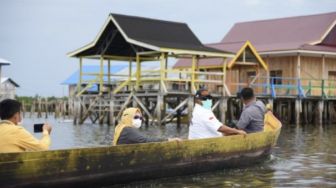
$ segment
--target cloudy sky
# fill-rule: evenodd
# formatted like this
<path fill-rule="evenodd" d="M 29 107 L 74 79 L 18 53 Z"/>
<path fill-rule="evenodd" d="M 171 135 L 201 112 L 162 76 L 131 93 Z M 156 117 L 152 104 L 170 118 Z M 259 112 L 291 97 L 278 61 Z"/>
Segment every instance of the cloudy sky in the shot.
<path fill-rule="evenodd" d="M 60 96 L 67 95 L 67 88 L 59 84 L 80 67 L 77 59 L 66 57 L 67 53 L 92 41 L 102 26 L 109 12 L 182 22 L 186 22 L 203 43 L 219 42 L 236 22 L 304 15 L 323 13 L 336 11 L 336 1 L 332 0 L 244 0 L 231 1 L 227 0 L 0 0 L 0 57 L 11 61 L 12 65 L 3 68 L 3 75 L 10 77 L 20 85 L 17 92 L 18 96 L 33 96 L 37 94 L 44 96 Z"/>

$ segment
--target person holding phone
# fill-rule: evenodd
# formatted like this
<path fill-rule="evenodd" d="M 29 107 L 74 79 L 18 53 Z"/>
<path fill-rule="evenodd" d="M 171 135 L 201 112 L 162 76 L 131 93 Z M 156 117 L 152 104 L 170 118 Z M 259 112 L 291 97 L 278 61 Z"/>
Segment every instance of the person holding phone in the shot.
<path fill-rule="evenodd" d="M 151 142 L 172 141 L 179 141 L 182 139 L 176 138 L 168 138 L 170 139 L 162 138 L 150 138 L 143 135 L 139 130 L 142 124 L 142 119 L 143 121 L 142 115 L 140 109 L 136 108 L 128 108 L 123 112 L 120 123 L 116 126 L 114 135 L 113 144 L 114 146 L 122 144 L 127 144 L 144 143 Z"/>
<path fill-rule="evenodd" d="M 52 127 L 48 124 L 44 124 L 42 128 L 42 132 L 43 136 L 40 140 L 37 139 L 30 133 L 21 126 L 19 125 L 22 120 L 21 113 L 21 103 L 18 101 L 10 99 L 6 99 L 0 102 L 0 117 L 2 121 L 0 123 L 0 153 L 18 152 L 31 151 L 37 151 L 48 150 L 51 142 L 50 139 L 50 134 Z"/>

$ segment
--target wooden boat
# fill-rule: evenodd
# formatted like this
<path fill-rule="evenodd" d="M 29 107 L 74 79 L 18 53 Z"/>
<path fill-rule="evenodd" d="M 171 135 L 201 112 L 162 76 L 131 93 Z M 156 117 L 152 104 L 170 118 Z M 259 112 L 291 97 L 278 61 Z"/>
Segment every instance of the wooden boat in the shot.
<path fill-rule="evenodd" d="M 0 187 L 69 187 L 80 186 L 91 187 L 123 183 L 127 183 L 133 181 L 189 174 L 254 164 L 262 161 L 269 157 L 271 152 L 271 148 L 275 145 L 281 129 L 281 123 L 275 118 L 271 112 L 267 112 L 265 119 L 265 128 L 264 132 L 250 134 L 245 137 L 240 135 L 222 137 L 218 138 L 190 140 L 179 142 L 173 142 L 151 143 L 92 148 L 61 150 L 38 152 L 12 153 L 0 154 Z"/>

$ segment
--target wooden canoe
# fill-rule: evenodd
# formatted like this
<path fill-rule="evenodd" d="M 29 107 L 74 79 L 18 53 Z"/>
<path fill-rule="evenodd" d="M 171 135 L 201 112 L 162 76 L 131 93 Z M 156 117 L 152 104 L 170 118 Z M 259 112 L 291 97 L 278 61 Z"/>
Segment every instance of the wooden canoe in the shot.
<path fill-rule="evenodd" d="M 281 129 L 281 123 L 275 118 L 271 112 L 267 112 L 265 119 L 265 130 L 262 132 L 250 134 L 245 137 L 240 135 L 217 138 L 192 140 L 187 140 L 180 142 L 147 143 L 143 144 L 124 145 L 108 147 L 73 149 L 38 152 L 12 153 L 0 154 L 0 187 L 6 186 L 7 187 L 69 187 L 80 186 L 91 187 L 116 184 L 134 181 L 164 177 L 185 175 L 227 168 L 238 167 L 255 164 L 264 160 L 270 156 L 272 146 L 275 145 Z"/>

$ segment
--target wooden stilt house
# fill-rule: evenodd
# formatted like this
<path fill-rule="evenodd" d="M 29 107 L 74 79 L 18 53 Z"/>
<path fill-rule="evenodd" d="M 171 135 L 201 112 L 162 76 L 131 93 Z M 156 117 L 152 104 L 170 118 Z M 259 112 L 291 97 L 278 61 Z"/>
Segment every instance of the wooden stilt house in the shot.
<path fill-rule="evenodd" d="M 71 57 L 75 57 L 79 59 L 80 71 L 76 95 L 78 103 L 78 111 L 79 123 L 81 123 L 87 118 L 104 120 L 105 114 L 109 113 L 109 121 L 112 125 L 120 116 L 122 111 L 128 106 L 139 106 L 148 118 L 160 124 L 164 122 L 187 107 L 190 115 L 193 105 L 193 100 L 192 95 L 195 91 L 201 82 L 215 82 L 223 87 L 225 76 L 221 73 L 222 80 L 197 80 L 198 73 L 195 69 L 199 59 L 208 58 L 220 58 L 223 62 L 228 58 L 233 58 L 233 54 L 231 53 L 204 46 L 185 23 L 174 22 L 138 17 L 115 14 L 110 14 L 103 27 L 93 42 L 83 47 L 68 54 Z M 117 76 L 110 73 L 104 74 L 103 69 L 104 63 L 108 66 L 107 70 L 110 70 L 111 62 L 115 60 L 124 61 L 129 65 L 129 71 L 128 78 L 116 88 L 107 92 L 100 90 L 99 95 L 93 96 L 93 99 L 88 100 L 82 94 L 95 83 L 100 83 L 100 88 L 108 87 L 111 83 L 110 78 Z M 96 78 L 83 84 L 82 80 L 83 74 L 82 68 L 84 59 L 96 59 L 100 64 L 100 71 L 89 75 L 96 75 Z M 192 61 L 190 71 L 168 70 L 168 58 L 190 58 Z M 160 64 L 160 70 L 146 70 L 152 73 L 150 77 L 143 75 L 142 65 L 153 61 Z M 157 90 L 146 90 L 144 86 L 149 83 L 150 84 L 156 83 L 159 86 Z M 164 112 L 168 107 L 174 110 L 168 114 Z M 136 66 L 136 70 L 134 74 L 132 68 L 134 63 Z M 177 75 L 180 77 L 170 77 L 171 74 Z M 104 75 L 108 78 L 104 83 Z M 180 88 L 181 82 L 186 83 Z"/>

